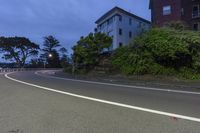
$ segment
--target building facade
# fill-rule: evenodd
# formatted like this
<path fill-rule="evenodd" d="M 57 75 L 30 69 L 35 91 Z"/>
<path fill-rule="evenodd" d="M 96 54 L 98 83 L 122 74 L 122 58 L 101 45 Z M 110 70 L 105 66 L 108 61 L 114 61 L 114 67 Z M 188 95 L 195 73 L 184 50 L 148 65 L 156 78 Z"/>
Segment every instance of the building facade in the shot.
<path fill-rule="evenodd" d="M 128 12 L 118 7 L 115 7 L 109 11 L 101 17 L 95 22 L 97 24 L 97 28 L 94 31 L 104 33 L 113 38 L 113 43 L 111 47 L 110 46 L 110 51 L 114 50 L 115 49 L 124 45 L 128 45 L 132 39 L 142 32 L 149 29 L 151 25 L 152 24 L 148 21 L 142 18 Z"/>
<path fill-rule="evenodd" d="M 172 21 L 182 21 L 192 29 L 195 30 L 200 30 L 200 0 L 150 0 L 150 7 L 152 14 L 152 23 L 155 25 L 162 26 L 166 23 Z"/>

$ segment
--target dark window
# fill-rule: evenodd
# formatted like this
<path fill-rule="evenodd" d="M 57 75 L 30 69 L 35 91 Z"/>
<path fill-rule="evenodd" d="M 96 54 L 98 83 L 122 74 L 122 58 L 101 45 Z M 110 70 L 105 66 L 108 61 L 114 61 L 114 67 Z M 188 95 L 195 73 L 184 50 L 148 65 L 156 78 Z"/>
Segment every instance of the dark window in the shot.
<path fill-rule="evenodd" d="M 199 7 L 200 6 L 197 5 L 193 6 L 192 17 L 194 18 L 199 17 L 199 11 L 200 13 L 199 8 Z"/>
<path fill-rule="evenodd" d="M 107 21 L 108 26 L 110 24 L 112 24 L 113 20 L 113 18 L 109 19 Z"/>
<path fill-rule="evenodd" d="M 168 6 L 164 6 L 163 9 L 163 15 L 170 15 L 171 13 L 171 6 L 169 4 Z"/>
<path fill-rule="evenodd" d="M 95 33 L 98 32 L 98 29 L 96 28 L 94 29 Z"/>
<path fill-rule="evenodd" d="M 123 43 L 121 41 L 119 44 L 119 47 L 122 47 L 123 45 Z"/>
<path fill-rule="evenodd" d="M 133 19 L 129 18 L 129 25 L 132 25 L 132 20 Z"/>
<path fill-rule="evenodd" d="M 102 28 L 102 23 L 99 27 L 100 31 Z"/>
<path fill-rule="evenodd" d="M 130 30 L 129 34 L 129 38 L 132 38 L 132 32 Z"/>
<path fill-rule="evenodd" d="M 122 16 L 119 16 L 119 21 L 122 21 Z"/>
<path fill-rule="evenodd" d="M 195 23 L 193 26 L 193 30 L 197 31 L 198 29 L 198 23 Z"/>
<path fill-rule="evenodd" d="M 120 27 L 119 31 L 119 35 L 122 35 L 122 29 Z"/>
<path fill-rule="evenodd" d="M 142 26 L 142 22 L 139 22 L 138 27 L 141 28 Z"/>

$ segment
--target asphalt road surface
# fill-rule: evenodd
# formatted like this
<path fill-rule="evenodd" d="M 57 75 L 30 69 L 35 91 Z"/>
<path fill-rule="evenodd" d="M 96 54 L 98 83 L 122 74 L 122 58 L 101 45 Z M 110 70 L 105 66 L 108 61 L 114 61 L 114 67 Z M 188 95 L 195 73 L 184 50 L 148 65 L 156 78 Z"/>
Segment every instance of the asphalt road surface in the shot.
<path fill-rule="evenodd" d="M 54 77 L 52 71 L 45 71 L 33 72 L 20 72 L 10 73 L 6 75 L 0 73 L 0 133 L 200 133 L 200 93 L 198 92 L 171 91 L 160 88 L 144 88 L 102 83 L 86 81 L 82 81 L 64 78 Z"/>

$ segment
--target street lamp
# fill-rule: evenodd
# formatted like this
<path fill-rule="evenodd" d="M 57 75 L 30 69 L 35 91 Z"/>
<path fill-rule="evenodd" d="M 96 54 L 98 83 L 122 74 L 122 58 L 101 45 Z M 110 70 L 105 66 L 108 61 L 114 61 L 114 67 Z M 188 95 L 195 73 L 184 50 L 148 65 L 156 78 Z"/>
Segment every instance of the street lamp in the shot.
<path fill-rule="evenodd" d="M 48 55 L 50 59 L 53 55 L 51 54 L 50 54 Z"/>
<path fill-rule="evenodd" d="M 45 60 L 44 61 L 44 70 L 46 67 L 47 59 Z M 48 53 L 48 57 L 51 58 L 54 56 L 50 53 L 49 55 Z"/>

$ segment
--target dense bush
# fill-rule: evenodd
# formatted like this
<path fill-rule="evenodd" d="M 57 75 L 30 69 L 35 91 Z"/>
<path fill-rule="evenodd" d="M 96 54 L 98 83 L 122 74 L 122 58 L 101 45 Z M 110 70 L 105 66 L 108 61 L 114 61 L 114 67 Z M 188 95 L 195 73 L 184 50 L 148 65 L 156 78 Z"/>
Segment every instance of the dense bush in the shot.
<path fill-rule="evenodd" d="M 72 58 L 74 63 L 76 67 L 77 70 L 79 68 L 76 66 L 83 66 L 88 69 L 89 69 L 92 67 L 93 67 L 99 63 L 99 58 L 101 53 L 102 54 L 104 50 L 109 48 L 111 46 L 112 42 L 112 38 L 107 36 L 106 34 L 98 33 L 90 33 L 89 35 L 85 37 L 81 37 L 80 39 L 74 47 L 72 48 L 74 52 Z"/>
<path fill-rule="evenodd" d="M 128 47 L 123 47 L 116 50 L 113 56 L 113 60 L 112 61 L 113 65 L 117 67 L 122 72 L 125 74 L 158 74 L 171 75 L 176 74 L 181 72 L 182 68 L 186 68 L 196 72 L 200 72 L 200 33 L 191 31 L 182 30 L 178 30 L 170 28 L 154 28 L 149 31 L 136 38 Z"/>

